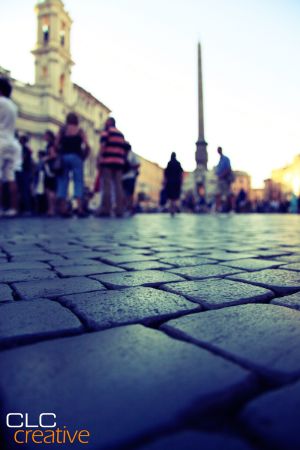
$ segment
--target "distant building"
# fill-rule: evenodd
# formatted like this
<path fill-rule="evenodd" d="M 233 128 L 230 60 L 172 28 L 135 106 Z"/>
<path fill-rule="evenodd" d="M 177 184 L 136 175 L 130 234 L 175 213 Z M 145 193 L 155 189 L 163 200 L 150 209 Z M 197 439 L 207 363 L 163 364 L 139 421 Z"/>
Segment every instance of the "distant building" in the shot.
<path fill-rule="evenodd" d="M 139 155 L 141 165 L 140 169 L 140 173 L 137 182 L 136 193 L 138 197 L 144 201 L 149 201 L 154 203 L 158 203 L 160 196 L 160 192 L 162 188 L 163 179 L 164 175 L 164 169 L 160 167 L 157 163 L 152 162 L 140 156 Z"/>
<path fill-rule="evenodd" d="M 277 185 L 277 189 L 280 190 L 282 195 L 288 195 L 293 193 L 299 197 L 300 191 L 300 155 L 296 155 L 292 163 L 282 168 L 278 169 L 272 171 L 271 180 L 273 184 Z"/>
<path fill-rule="evenodd" d="M 247 172 L 241 171 L 234 171 L 235 180 L 232 184 L 232 191 L 234 195 L 238 195 L 239 193 L 242 189 L 249 195 L 251 190 L 251 177 Z"/>
<path fill-rule="evenodd" d="M 9 71 L 0 68 L 0 73 L 10 78 L 14 87 L 13 98 L 19 109 L 19 115 L 17 123 L 17 128 L 20 134 L 28 134 L 31 138 L 30 144 L 35 152 L 46 145 L 42 140 L 45 129 L 49 129 L 55 132 L 64 123 L 67 112 L 74 111 L 79 115 L 82 128 L 86 131 L 92 150 L 89 160 L 86 165 L 86 175 L 90 180 L 94 178 L 95 172 L 95 160 L 99 147 L 99 132 L 110 112 L 109 108 L 83 88 L 73 83 L 71 79 L 71 74 L 73 63 L 71 56 L 71 29 L 72 21 L 61 0 L 40 0 L 36 6 L 37 22 L 37 42 L 35 48 L 32 52 L 35 58 L 35 81 L 33 85 L 23 83 L 12 78 Z"/>

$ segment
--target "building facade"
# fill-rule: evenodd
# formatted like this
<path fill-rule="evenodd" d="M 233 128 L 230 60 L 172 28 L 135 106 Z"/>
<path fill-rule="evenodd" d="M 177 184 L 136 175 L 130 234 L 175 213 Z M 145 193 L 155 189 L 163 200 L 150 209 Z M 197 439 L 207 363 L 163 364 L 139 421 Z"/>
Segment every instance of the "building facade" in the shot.
<path fill-rule="evenodd" d="M 296 155 L 292 163 L 282 168 L 278 169 L 272 171 L 271 180 L 272 184 L 276 186 L 278 191 L 280 191 L 281 195 L 285 196 L 290 194 L 294 194 L 299 197 L 300 193 L 300 155 Z"/>
<path fill-rule="evenodd" d="M 87 181 L 94 179 L 96 167 L 95 162 L 99 147 L 99 133 L 111 110 L 83 88 L 73 83 L 71 79 L 73 62 L 71 55 L 71 31 L 72 21 L 61 0 L 39 0 L 36 6 L 37 24 L 37 35 L 36 46 L 32 52 L 35 59 L 35 81 L 33 85 L 23 83 L 12 78 L 9 71 L 0 68 L 0 74 L 9 77 L 13 85 L 13 100 L 17 104 L 19 112 L 17 123 L 17 129 L 20 134 L 28 134 L 31 138 L 30 144 L 35 154 L 40 149 L 44 148 L 43 136 L 46 129 L 49 129 L 56 133 L 63 124 L 67 113 L 72 111 L 78 114 L 81 126 L 86 132 L 92 151 L 85 166 Z"/>

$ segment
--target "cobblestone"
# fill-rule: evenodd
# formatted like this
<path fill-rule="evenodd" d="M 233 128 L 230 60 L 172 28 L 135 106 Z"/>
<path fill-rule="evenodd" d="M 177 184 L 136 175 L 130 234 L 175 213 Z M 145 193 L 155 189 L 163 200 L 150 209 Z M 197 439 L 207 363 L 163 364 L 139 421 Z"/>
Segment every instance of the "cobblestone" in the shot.
<path fill-rule="evenodd" d="M 165 320 L 180 314 L 198 311 L 200 307 L 177 295 L 150 288 L 142 287 L 130 288 L 120 291 L 95 292 L 84 294 L 79 294 L 61 297 L 60 302 L 72 309 L 89 328 L 96 330 L 108 328 L 117 325 L 135 323 L 148 323 Z"/>
<path fill-rule="evenodd" d="M 300 311 L 300 292 L 297 292 L 297 293 L 282 297 L 276 298 L 270 302 L 273 304 L 279 305 L 295 309 Z"/>
<path fill-rule="evenodd" d="M 113 289 L 129 287 L 138 286 L 159 286 L 164 283 L 183 280 L 184 279 L 174 274 L 163 271 L 151 270 L 144 270 L 146 271 L 126 272 L 128 273 L 112 274 L 96 275 L 92 277 L 98 280 L 108 287 Z"/>
<path fill-rule="evenodd" d="M 249 285 L 245 283 L 239 283 L 225 279 L 226 280 L 216 279 L 210 279 L 203 281 L 189 281 L 177 283 L 169 283 L 163 286 L 164 290 L 182 295 L 188 299 L 199 303 L 207 309 L 211 309 L 240 304 L 254 302 L 265 301 L 272 298 L 274 294 L 270 291 L 259 287 Z"/>
<path fill-rule="evenodd" d="M 27 341 L 31 339 L 40 337 L 45 338 L 51 336 L 61 336 L 65 334 L 69 334 L 79 332 L 83 330 L 81 323 L 70 311 L 64 308 L 58 303 L 48 300 L 35 300 L 33 301 L 9 303 L 1 305 L 0 314 L 0 346 L 10 343 Z"/>
<path fill-rule="evenodd" d="M 282 262 L 269 260 L 256 259 L 248 258 L 250 259 L 245 259 L 230 261 L 226 261 L 226 265 L 231 267 L 249 271 L 255 271 L 265 269 L 269 269 L 278 267 L 283 264 Z"/>
<path fill-rule="evenodd" d="M 57 297 L 68 294 L 83 292 L 89 292 L 99 290 L 104 290 L 105 288 L 100 282 L 83 277 L 76 277 L 72 278 L 61 279 L 45 281 L 35 281 L 28 283 L 26 282 L 14 283 L 13 286 L 18 295 L 23 299 L 30 299 L 42 297 L 51 298 Z"/>
<path fill-rule="evenodd" d="M 285 294 L 294 292 L 300 289 L 300 276 L 297 272 L 279 269 L 279 270 L 270 269 L 268 270 L 263 270 L 258 272 L 246 273 L 230 276 L 230 279 L 240 281 L 248 282 L 252 284 L 274 290 L 277 294 Z"/>
<path fill-rule="evenodd" d="M 162 328 L 178 334 L 198 344 L 217 351 L 221 354 L 230 358 L 258 372 L 264 376 L 276 380 L 285 382 L 300 377 L 300 314 L 289 309 L 274 305 L 248 304 L 215 311 L 209 311 L 173 320 L 162 326 Z"/>
<path fill-rule="evenodd" d="M 0 302 L 8 301 L 12 301 L 13 299 L 13 292 L 9 286 L 5 284 L 0 284 Z"/>
<path fill-rule="evenodd" d="M 296 450 L 300 448 L 299 417 L 300 381 L 284 388 L 265 394 L 248 404 L 241 415 L 241 419 L 251 432 L 263 441 L 268 447 L 273 449 Z"/>
<path fill-rule="evenodd" d="M 0 243 L 0 424 L 6 411 L 25 411 L 34 416 L 48 410 L 57 413 L 59 425 L 71 429 L 89 429 L 91 433 L 91 450 L 121 449 L 174 450 L 295 450 L 299 447 L 297 421 L 300 398 L 299 384 L 300 376 L 300 301 L 300 217 L 296 215 L 179 215 L 172 219 L 167 215 L 154 214 L 119 220 L 102 220 L 91 218 L 84 221 L 52 219 L 1 220 Z"/>
<path fill-rule="evenodd" d="M 70 429 L 85 429 L 87 425 L 92 437 L 90 448 L 105 449 L 133 440 L 141 436 L 176 423 L 179 417 L 194 410 L 203 414 L 206 409 L 226 404 L 238 397 L 242 389 L 248 393 L 253 391 L 255 383 L 252 374 L 221 358 L 195 346 L 172 339 L 155 330 L 148 330 L 140 325 L 132 325 L 111 330 L 40 343 L 2 353 L 1 365 L 5 370 L 1 370 L 0 389 L 6 393 L 1 409 L 5 413 L 12 411 L 27 411 L 31 417 L 36 417 L 42 411 L 57 411 L 62 424 L 67 424 Z M 70 395 L 70 386 L 76 395 Z"/>
<path fill-rule="evenodd" d="M 224 266 L 220 265 L 209 264 L 207 265 L 203 265 L 197 266 L 187 267 L 173 268 L 168 270 L 171 272 L 190 280 L 204 279 L 208 278 L 221 277 L 232 274 L 235 274 L 239 272 L 239 270 Z"/>
<path fill-rule="evenodd" d="M 53 279 L 57 277 L 55 273 L 47 269 L 24 269 L 8 270 L 9 263 L 7 266 L 7 270 L 0 271 L 0 282 L 7 283 L 22 281 L 47 280 Z"/>
<path fill-rule="evenodd" d="M 56 272 L 63 277 L 82 276 L 97 274 L 101 274 L 119 272 L 123 272 L 123 269 L 106 264 L 102 263 L 87 265 L 76 265 L 64 267 L 58 266 L 55 267 Z"/>

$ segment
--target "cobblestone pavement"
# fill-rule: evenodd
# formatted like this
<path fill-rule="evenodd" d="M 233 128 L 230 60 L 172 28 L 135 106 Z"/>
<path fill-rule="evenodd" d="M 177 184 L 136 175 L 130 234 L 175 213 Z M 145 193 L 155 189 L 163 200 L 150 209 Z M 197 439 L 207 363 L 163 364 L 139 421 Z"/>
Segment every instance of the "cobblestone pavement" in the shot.
<path fill-rule="evenodd" d="M 0 401 L 1 421 L 8 412 L 27 412 L 34 418 L 42 412 L 56 412 L 58 424 L 71 430 L 86 429 L 91 433 L 90 449 L 189 450 L 277 450 L 298 450 L 300 446 L 299 420 L 300 394 L 300 217 L 272 215 L 194 216 L 141 215 L 131 219 L 39 220 L 41 219 L 1 220 L 0 269 L 0 338 L 1 354 Z M 10 443 L 11 436 L 2 422 L 2 439 Z"/>

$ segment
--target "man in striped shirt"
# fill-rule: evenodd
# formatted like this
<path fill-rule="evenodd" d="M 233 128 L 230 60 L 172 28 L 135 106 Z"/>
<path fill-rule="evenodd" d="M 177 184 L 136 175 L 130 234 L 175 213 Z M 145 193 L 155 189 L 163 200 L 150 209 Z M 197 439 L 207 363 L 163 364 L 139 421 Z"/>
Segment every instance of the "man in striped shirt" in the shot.
<path fill-rule="evenodd" d="M 101 133 L 100 142 L 101 145 L 98 163 L 100 168 L 102 192 L 102 201 L 99 216 L 110 216 L 112 209 L 112 189 L 114 190 L 116 207 L 116 216 L 120 218 L 123 214 L 124 202 L 122 183 L 122 177 L 126 159 L 125 144 L 124 136 L 116 127 L 115 119 L 111 117 L 106 122 L 104 131 Z"/>

